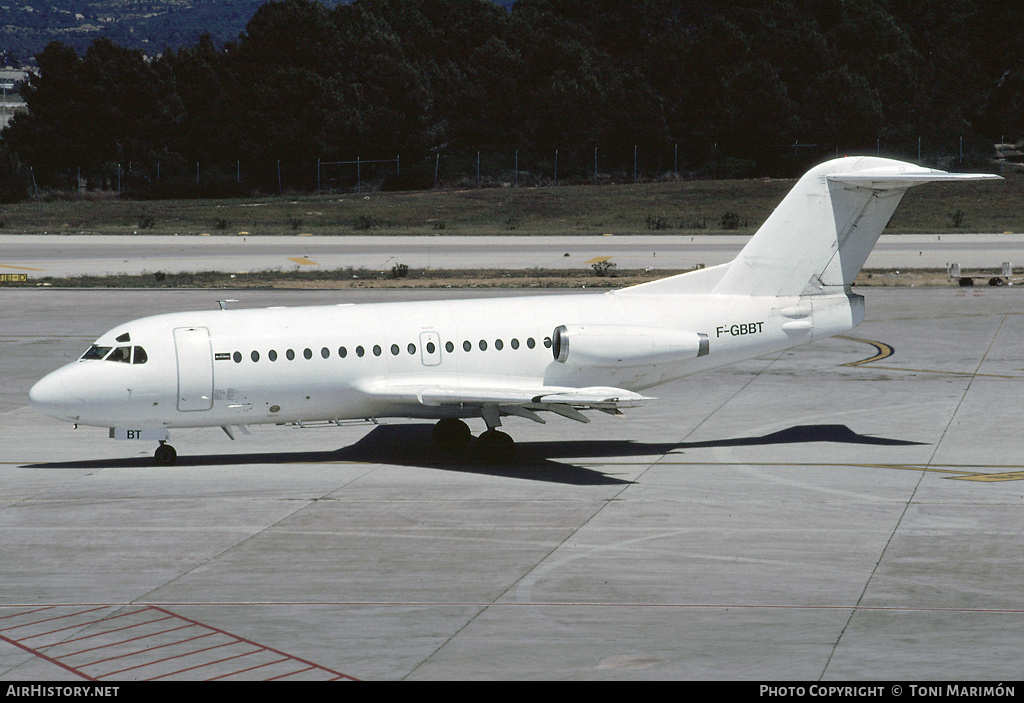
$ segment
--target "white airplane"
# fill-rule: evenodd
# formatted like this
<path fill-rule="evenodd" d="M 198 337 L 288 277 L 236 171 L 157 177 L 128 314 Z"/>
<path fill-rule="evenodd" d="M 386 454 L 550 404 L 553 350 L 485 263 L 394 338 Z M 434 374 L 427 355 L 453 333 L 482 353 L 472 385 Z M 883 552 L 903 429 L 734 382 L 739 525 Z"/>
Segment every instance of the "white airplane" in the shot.
<path fill-rule="evenodd" d="M 482 418 L 488 428 L 474 442 L 483 459 L 506 462 L 513 453 L 513 439 L 497 429 L 506 415 L 544 423 L 544 411 L 587 423 L 584 409 L 616 415 L 652 400 L 641 392 L 667 382 L 749 358 L 777 352 L 853 329 L 864 317 L 864 301 L 850 287 L 907 188 L 921 183 L 999 178 L 989 174 L 956 174 L 882 158 L 857 157 L 831 160 L 807 172 L 732 262 L 602 294 L 187 312 L 159 315 L 125 323 L 102 335 L 81 358 L 42 378 L 29 392 L 33 408 L 63 421 L 109 428 L 111 438 L 159 441 L 154 457 L 162 464 L 174 464 L 177 452 L 168 444 L 170 428 L 220 426 L 232 438 L 249 425 L 327 422 L 395 417 L 436 419 L 434 441 L 445 448 L 466 448 L 473 438 L 464 418 Z"/>

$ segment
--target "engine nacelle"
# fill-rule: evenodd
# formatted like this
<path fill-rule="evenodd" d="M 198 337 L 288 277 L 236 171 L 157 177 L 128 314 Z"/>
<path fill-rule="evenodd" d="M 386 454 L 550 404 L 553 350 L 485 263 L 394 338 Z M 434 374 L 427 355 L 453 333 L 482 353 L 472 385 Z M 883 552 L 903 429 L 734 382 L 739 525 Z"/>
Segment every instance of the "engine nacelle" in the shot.
<path fill-rule="evenodd" d="M 709 340 L 706 334 L 687 331 L 635 325 L 561 325 L 555 329 L 552 335 L 552 352 L 556 361 L 573 365 L 607 367 L 613 366 L 630 367 L 668 363 L 707 355 L 709 351 Z"/>

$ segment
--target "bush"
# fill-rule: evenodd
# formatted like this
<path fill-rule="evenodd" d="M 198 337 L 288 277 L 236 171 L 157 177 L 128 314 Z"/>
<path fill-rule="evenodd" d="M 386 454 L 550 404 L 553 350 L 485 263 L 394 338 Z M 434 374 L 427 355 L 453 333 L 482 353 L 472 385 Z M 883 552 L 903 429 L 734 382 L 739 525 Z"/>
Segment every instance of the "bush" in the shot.
<path fill-rule="evenodd" d="M 730 230 L 737 229 L 740 227 L 741 219 L 739 215 L 733 212 L 725 212 L 720 219 L 720 225 L 723 229 Z"/>

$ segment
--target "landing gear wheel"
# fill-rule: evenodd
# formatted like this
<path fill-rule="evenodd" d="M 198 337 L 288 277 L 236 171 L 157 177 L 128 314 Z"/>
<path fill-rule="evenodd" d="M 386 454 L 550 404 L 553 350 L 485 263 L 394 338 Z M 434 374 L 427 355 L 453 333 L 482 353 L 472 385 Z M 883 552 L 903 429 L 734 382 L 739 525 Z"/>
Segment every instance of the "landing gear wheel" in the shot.
<path fill-rule="evenodd" d="M 493 429 L 489 429 L 480 435 L 477 441 L 476 448 L 481 459 L 489 463 L 507 463 L 512 459 L 515 449 L 514 439 L 507 434 Z"/>
<path fill-rule="evenodd" d="M 154 456 L 156 462 L 162 465 L 168 466 L 172 465 L 176 462 L 177 456 L 175 449 L 170 445 L 161 443 L 155 451 Z"/>
<path fill-rule="evenodd" d="M 468 446 L 472 438 L 471 430 L 466 423 L 458 419 L 448 418 L 439 420 L 433 428 L 433 439 L 436 445 L 444 449 L 462 449 Z"/>

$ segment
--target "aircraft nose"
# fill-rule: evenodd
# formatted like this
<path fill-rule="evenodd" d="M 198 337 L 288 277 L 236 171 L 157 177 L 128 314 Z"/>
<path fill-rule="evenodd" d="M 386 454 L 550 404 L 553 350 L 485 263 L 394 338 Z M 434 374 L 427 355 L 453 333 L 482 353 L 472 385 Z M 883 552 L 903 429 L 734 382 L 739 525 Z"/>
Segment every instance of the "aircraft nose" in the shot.
<path fill-rule="evenodd" d="M 74 421 L 78 419 L 74 411 L 74 406 L 77 400 L 69 391 L 64 379 L 65 374 L 58 370 L 48 375 L 36 383 L 29 391 L 29 398 L 31 407 L 40 412 L 56 419 Z"/>

